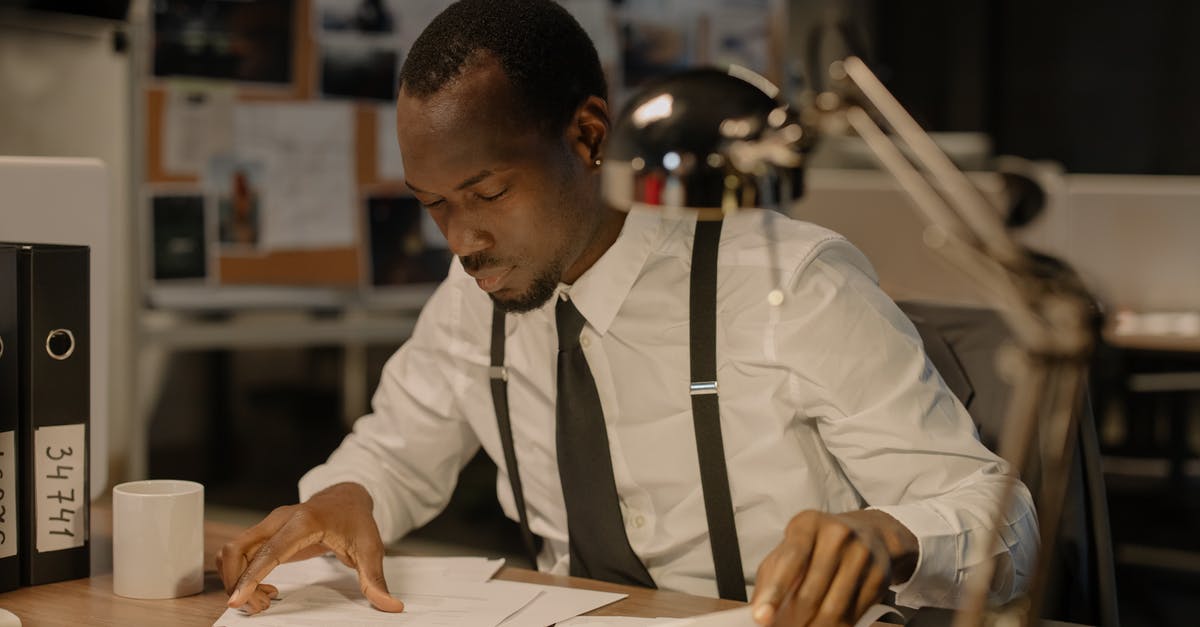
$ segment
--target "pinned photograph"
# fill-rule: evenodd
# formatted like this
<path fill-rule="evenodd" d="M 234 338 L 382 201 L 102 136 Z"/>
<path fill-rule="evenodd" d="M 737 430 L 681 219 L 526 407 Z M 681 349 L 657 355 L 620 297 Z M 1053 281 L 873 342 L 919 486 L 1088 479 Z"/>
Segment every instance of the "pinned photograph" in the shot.
<path fill-rule="evenodd" d="M 395 8 L 383 0 L 333 1 L 326 0 L 318 3 L 317 10 L 320 28 L 324 31 L 335 32 L 355 32 L 377 34 L 390 34 L 396 31 L 396 23 Z"/>
<path fill-rule="evenodd" d="M 375 196 L 367 198 L 367 221 L 370 249 L 371 284 L 376 287 L 438 282 L 447 276 L 452 256 L 444 238 L 425 210 L 415 198 L 408 196 Z"/>
<path fill-rule="evenodd" d="M 207 258 L 205 211 L 205 197 L 200 194 L 165 194 L 152 197 L 153 272 L 155 280 L 202 279 L 206 276 Z"/>
<path fill-rule="evenodd" d="M 256 162 L 238 160 L 228 156 L 222 156 L 211 159 L 205 185 L 217 198 L 218 240 L 223 247 L 258 248 L 261 230 L 260 214 L 262 203 L 262 165 Z"/>
<path fill-rule="evenodd" d="M 155 76 L 187 76 L 242 81 L 286 84 L 292 81 L 293 15 L 294 8 L 292 0 L 157 0 L 153 3 L 153 72 Z"/>
<path fill-rule="evenodd" d="M 343 42 L 325 41 L 321 53 L 321 92 L 327 96 L 393 101 L 396 92 L 400 53 L 396 48 L 380 47 L 358 42 Z"/>

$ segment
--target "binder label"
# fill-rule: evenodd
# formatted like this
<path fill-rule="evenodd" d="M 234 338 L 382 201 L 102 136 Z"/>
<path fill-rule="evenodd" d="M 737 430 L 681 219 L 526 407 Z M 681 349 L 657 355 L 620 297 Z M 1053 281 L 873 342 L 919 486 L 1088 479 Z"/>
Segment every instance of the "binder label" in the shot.
<path fill-rule="evenodd" d="M 83 547 L 87 538 L 88 496 L 84 489 L 84 478 L 87 465 L 86 454 L 86 431 L 84 424 L 36 428 L 34 452 L 35 458 L 36 545 L 38 553 Z"/>
<path fill-rule="evenodd" d="M 14 431 L 0 432 L 0 558 L 7 558 L 17 554 L 18 538 L 17 534 L 18 516 L 16 501 L 16 448 Z"/>

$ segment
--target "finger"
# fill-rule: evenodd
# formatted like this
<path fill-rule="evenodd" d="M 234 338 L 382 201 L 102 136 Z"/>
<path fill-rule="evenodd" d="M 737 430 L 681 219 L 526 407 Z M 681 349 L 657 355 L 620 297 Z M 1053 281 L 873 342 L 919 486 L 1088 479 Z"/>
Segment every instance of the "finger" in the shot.
<path fill-rule="evenodd" d="M 891 578 L 889 569 L 876 562 L 871 565 L 866 574 L 860 588 L 854 611 L 854 620 L 860 617 L 873 605 L 881 600 Z"/>
<path fill-rule="evenodd" d="M 278 599 L 278 589 L 276 586 L 269 584 L 259 584 L 258 589 L 260 591 L 267 595 L 268 599 L 273 600 Z"/>
<path fill-rule="evenodd" d="M 816 534 L 818 517 L 801 513 L 789 524 L 786 538 L 763 562 L 756 576 L 756 588 L 752 602 L 754 606 L 753 617 L 760 625 L 768 625 L 772 624 L 782 602 L 795 589 L 796 583 L 804 577 L 811 557 Z"/>
<path fill-rule="evenodd" d="M 270 604 L 270 600 L 266 594 L 256 589 L 244 605 L 241 606 L 242 611 L 250 615 L 259 613 L 267 609 Z"/>
<path fill-rule="evenodd" d="M 251 555 L 258 550 L 260 544 L 256 543 L 248 546 L 236 546 L 233 541 L 221 549 L 216 558 L 216 564 L 217 570 L 221 577 L 224 588 L 226 594 L 232 595 L 237 582 L 249 561 L 249 557 L 243 551 L 249 552 Z"/>
<path fill-rule="evenodd" d="M 844 619 L 857 619 L 857 615 L 849 617 L 853 609 L 852 604 L 857 601 L 860 584 L 866 571 L 870 568 L 872 557 L 869 549 L 861 543 L 850 543 L 843 552 L 840 563 L 814 619 L 811 624 L 815 627 L 831 627 L 837 625 Z"/>
<path fill-rule="evenodd" d="M 391 596 L 388 589 L 382 566 L 383 552 L 382 547 L 373 546 L 355 557 L 356 568 L 362 593 L 376 609 L 386 612 L 402 612 L 405 606 L 403 602 Z"/>
<path fill-rule="evenodd" d="M 822 526 L 817 535 L 815 543 L 804 579 L 791 599 L 789 611 L 790 624 L 799 625 L 808 625 L 817 612 L 841 560 L 842 551 L 853 532 L 843 524 L 833 523 Z"/>
<path fill-rule="evenodd" d="M 251 558 L 261 547 L 261 542 L 244 548 L 244 553 L 234 555 L 227 560 L 222 558 L 223 551 L 218 553 L 216 562 L 217 570 L 221 575 L 226 594 L 232 595 L 241 576 L 244 572 Z M 328 552 L 327 548 L 322 545 L 318 544 L 301 549 L 285 561 L 298 561 L 321 556 Z"/>
<path fill-rule="evenodd" d="M 251 556 L 257 552 L 262 543 L 274 535 L 277 530 L 284 526 L 291 516 L 292 512 L 291 508 L 280 508 L 276 509 L 261 521 L 244 532 L 234 540 L 224 545 L 217 555 L 216 564 L 227 594 L 232 594 L 236 583 L 240 578 Z"/>
<path fill-rule="evenodd" d="M 321 541 L 322 532 L 316 526 L 308 524 L 296 518 L 292 518 L 286 525 L 260 546 L 241 575 L 229 600 L 229 607 L 239 607 L 248 601 L 249 597 L 256 589 L 258 584 L 278 565 L 287 561 L 299 551 Z"/>

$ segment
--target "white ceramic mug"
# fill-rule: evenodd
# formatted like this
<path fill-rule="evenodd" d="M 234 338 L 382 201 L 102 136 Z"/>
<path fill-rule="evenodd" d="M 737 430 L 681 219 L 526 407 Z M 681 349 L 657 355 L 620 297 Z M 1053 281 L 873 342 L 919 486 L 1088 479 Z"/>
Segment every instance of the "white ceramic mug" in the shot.
<path fill-rule="evenodd" d="M 203 564 L 204 554 L 204 487 L 197 482 L 172 480 L 148 480 L 119 484 L 113 488 L 113 541 L 114 593 L 121 596 L 142 599 L 165 599 L 185 596 L 202 592 L 204 584 Z"/>

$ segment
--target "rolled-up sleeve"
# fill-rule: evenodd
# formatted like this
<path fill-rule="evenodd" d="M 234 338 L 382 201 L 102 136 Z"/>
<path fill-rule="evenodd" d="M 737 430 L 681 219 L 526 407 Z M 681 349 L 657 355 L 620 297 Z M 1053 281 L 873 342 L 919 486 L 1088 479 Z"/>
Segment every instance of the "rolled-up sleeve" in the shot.
<path fill-rule="evenodd" d="M 462 302 L 457 288 L 448 282 L 440 286 L 421 313 L 411 338 L 388 360 L 372 402 L 372 412 L 357 420 L 352 431 L 324 463 L 307 472 L 298 483 L 301 502 L 315 493 L 336 483 L 351 482 L 363 485 L 374 499 L 374 516 L 385 542 L 392 542 L 435 517 L 449 500 L 460 471 L 480 445 L 468 422 L 455 410 L 456 390 L 462 386 L 461 365 L 455 349 L 463 344 L 459 333 Z"/>
<path fill-rule="evenodd" d="M 951 393 L 925 355 L 921 341 L 910 321 L 877 285 L 868 261 L 843 240 L 832 240 L 798 268 L 778 333 L 778 354 L 791 363 L 798 399 L 812 399 L 800 410 L 815 421 L 822 440 L 866 505 L 892 515 L 918 538 L 921 556 L 910 580 L 893 588 L 899 604 L 907 606 L 955 606 L 964 590 L 964 582 L 990 557 L 996 557 L 996 571 L 990 588 L 993 599 L 1005 602 L 1029 586 L 1038 546 L 1037 520 L 1028 489 L 1020 483 L 998 529 L 995 524 L 996 511 L 1009 483 L 1006 463 L 980 443 L 973 424 L 962 404 Z"/>

